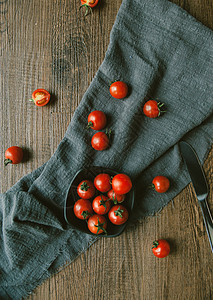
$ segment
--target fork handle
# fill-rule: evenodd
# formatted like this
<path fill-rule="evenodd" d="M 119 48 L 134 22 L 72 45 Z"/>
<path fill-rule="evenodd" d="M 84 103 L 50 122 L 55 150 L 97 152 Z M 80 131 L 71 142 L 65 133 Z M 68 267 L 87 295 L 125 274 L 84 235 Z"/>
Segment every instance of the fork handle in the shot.
<path fill-rule="evenodd" d="M 208 236 L 212 252 L 213 254 L 213 220 L 211 215 L 210 210 L 206 201 L 207 200 L 201 200 L 199 202 L 201 209 L 204 221 L 204 222 Z"/>

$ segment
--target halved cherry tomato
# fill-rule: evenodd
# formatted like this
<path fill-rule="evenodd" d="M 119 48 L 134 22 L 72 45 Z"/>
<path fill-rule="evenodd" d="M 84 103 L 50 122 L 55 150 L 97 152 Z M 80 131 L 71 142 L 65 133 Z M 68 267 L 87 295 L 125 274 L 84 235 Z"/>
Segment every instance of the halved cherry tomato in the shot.
<path fill-rule="evenodd" d="M 32 100 L 34 101 L 35 105 L 39 106 L 43 106 L 47 104 L 49 102 L 50 98 L 50 94 L 47 90 L 43 89 L 39 89 L 35 90 L 32 94 Z"/>
<path fill-rule="evenodd" d="M 108 214 L 109 219 L 113 224 L 118 225 L 124 224 L 128 219 L 129 214 L 128 213 L 127 209 L 122 205 L 114 205 L 110 210 Z"/>
<path fill-rule="evenodd" d="M 103 193 L 108 192 L 111 188 L 111 179 L 110 175 L 105 173 L 101 173 L 96 176 L 94 180 L 94 184 L 97 190 Z"/>
<path fill-rule="evenodd" d="M 88 123 L 87 128 L 92 128 L 94 130 L 100 130 L 106 127 L 107 121 L 105 113 L 101 111 L 97 110 L 91 112 L 88 117 Z"/>
<path fill-rule="evenodd" d="M 132 187 L 132 183 L 130 177 L 125 174 L 118 174 L 114 176 L 112 180 L 112 188 L 116 194 L 125 194 L 129 192 L 130 191 Z"/>
<path fill-rule="evenodd" d="M 146 116 L 150 118 L 154 118 L 159 117 L 162 112 L 166 112 L 161 110 L 161 109 L 164 104 L 165 103 L 158 102 L 154 100 L 150 100 L 146 102 L 143 107 L 143 111 Z"/>
<path fill-rule="evenodd" d="M 105 217 L 101 215 L 96 214 L 92 216 L 88 219 L 88 228 L 92 233 L 96 234 L 100 234 L 104 232 L 106 235 L 107 233 L 106 229 L 107 227 L 107 221 Z"/>
<path fill-rule="evenodd" d="M 91 144 L 94 149 L 100 151 L 107 149 L 109 145 L 109 139 L 106 133 L 102 132 L 98 132 L 94 134 L 91 141 Z"/>
<path fill-rule="evenodd" d="M 96 213 L 102 215 L 107 214 L 111 206 L 111 201 L 109 201 L 108 197 L 107 197 L 103 195 L 98 195 L 100 196 L 95 197 L 92 203 L 92 207 L 95 212 Z"/>
<path fill-rule="evenodd" d="M 81 199 L 77 200 L 74 206 L 74 213 L 77 218 L 84 220 L 88 219 L 93 213 L 92 206 L 91 202 L 88 200 L 84 199 Z"/>
<path fill-rule="evenodd" d="M 160 239 L 153 242 L 153 244 L 152 251 L 155 256 L 159 258 L 163 258 L 167 256 L 170 252 L 170 247 L 169 243 L 165 240 L 164 239 Z"/>
<path fill-rule="evenodd" d="M 121 81 L 117 81 L 113 83 L 112 83 L 110 87 L 110 92 L 111 96 L 117 99 L 121 99 L 126 97 L 128 92 L 128 88 L 127 84 Z"/>
<path fill-rule="evenodd" d="M 12 146 L 8 148 L 5 152 L 5 157 L 4 164 L 5 166 L 10 163 L 13 164 L 17 164 L 21 162 L 23 158 L 23 152 L 22 148 L 21 148 L 17 146 Z"/>
<path fill-rule="evenodd" d="M 155 189 L 158 193 L 162 193 L 166 192 L 169 188 L 170 186 L 170 182 L 168 178 L 164 176 L 160 176 L 162 175 L 158 176 L 157 176 L 153 179 L 152 184 Z"/>
<path fill-rule="evenodd" d="M 85 199 L 89 199 L 93 197 L 95 193 L 95 188 L 93 182 L 92 182 L 88 180 L 84 180 L 80 182 L 77 188 L 77 192 L 80 198 Z"/>
<path fill-rule="evenodd" d="M 122 195 L 116 194 L 113 190 L 112 188 L 107 194 L 107 195 L 111 201 L 112 200 L 114 203 L 115 204 L 120 203 L 124 201 L 125 199 L 125 195 Z"/>
<path fill-rule="evenodd" d="M 86 7 L 86 11 L 85 15 L 89 14 L 88 13 L 88 9 L 90 8 L 91 9 L 95 7 L 98 3 L 99 0 L 81 0 L 81 4 L 82 4 L 80 8 L 82 7 Z"/>

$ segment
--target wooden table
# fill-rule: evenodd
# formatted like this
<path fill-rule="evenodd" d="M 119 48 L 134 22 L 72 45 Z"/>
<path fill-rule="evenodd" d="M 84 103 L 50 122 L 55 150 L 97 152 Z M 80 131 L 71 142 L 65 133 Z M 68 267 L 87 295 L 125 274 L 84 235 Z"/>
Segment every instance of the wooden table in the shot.
<path fill-rule="evenodd" d="M 0 72 L 1 76 L 0 89 L 1 150 L 0 169 L 1 192 L 4 192 L 23 176 L 40 166 L 51 157 L 63 137 L 74 112 L 103 59 L 109 43 L 109 35 L 122 0 L 101 0 L 98 7 L 85 18 L 83 9 L 79 12 L 80 0 L 0 0 Z M 143 220 L 133 227 L 128 228 L 121 236 L 111 239 L 100 239 L 72 263 L 37 288 L 34 294 L 28 297 L 29 300 L 84 299 L 100 300 L 105 299 L 151 299 L 181 299 L 204 300 L 213 299 L 213 259 L 199 207 L 191 185 L 189 185 L 158 215 Z M 213 2 L 209 0 L 172 0 L 181 6 L 205 25 L 213 29 Z M 25 148 L 25 162 L 14 167 L 3 168 L 4 150 L 11 145 L 18 145 Z M 52 99 L 49 105 L 41 109 L 29 102 L 32 91 L 39 87 L 47 88 L 52 94 Z M 152 241 L 157 238 L 166 238 L 171 244 L 172 250 L 170 256 L 164 259 L 156 259 L 151 251 Z M 204 166 L 210 188 L 209 203 L 213 212 L 212 180 L 213 150 L 211 150 Z"/>

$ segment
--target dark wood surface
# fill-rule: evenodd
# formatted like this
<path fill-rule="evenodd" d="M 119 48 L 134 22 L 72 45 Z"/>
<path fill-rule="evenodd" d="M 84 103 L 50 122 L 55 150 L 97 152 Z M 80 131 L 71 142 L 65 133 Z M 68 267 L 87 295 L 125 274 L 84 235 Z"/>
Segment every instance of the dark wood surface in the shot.
<path fill-rule="evenodd" d="M 84 18 L 84 10 L 79 11 L 80 0 L 0 0 L 0 116 L 1 128 L 0 132 L 1 144 L 0 174 L 1 192 L 5 192 L 24 175 L 39 167 L 51 157 L 63 137 L 74 112 L 103 59 L 109 43 L 109 35 L 122 0 L 102 0 L 93 13 Z M 164 209 L 156 216 L 145 219 L 133 227 L 127 229 L 121 236 L 111 239 L 100 239 L 72 263 L 46 281 L 34 291 L 28 300 L 87 299 L 101 300 L 106 299 L 182 299 L 204 300 L 213 299 L 213 259 L 199 207 L 191 185 L 189 185 Z M 209 0 L 174 0 L 175 3 L 181 6 L 205 25 L 213 29 L 213 2 Z M 18 145 L 25 148 L 25 162 L 19 165 L 3 168 L 4 150 L 11 145 Z M 47 88 L 53 96 L 49 105 L 43 108 L 38 108 L 28 101 L 33 90 L 39 87 Z M 171 244 L 172 252 L 166 259 L 156 259 L 151 251 L 152 241 L 157 238 L 166 238 Z M 204 165 L 210 190 L 208 201 L 213 212 L 213 199 L 212 188 L 213 148 Z"/>

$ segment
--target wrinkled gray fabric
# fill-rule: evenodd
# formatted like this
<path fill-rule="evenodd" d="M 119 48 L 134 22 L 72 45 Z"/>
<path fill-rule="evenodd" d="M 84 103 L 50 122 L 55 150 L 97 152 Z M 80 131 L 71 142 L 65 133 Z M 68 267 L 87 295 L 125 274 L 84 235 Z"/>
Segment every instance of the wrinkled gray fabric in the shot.
<path fill-rule="evenodd" d="M 179 152 L 178 143 L 181 139 L 188 141 L 196 150 L 203 164 L 212 144 L 213 132 L 213 32 L 204 26 L 179 7 L 165 0 L 124 0 L 121 6 L 111 33 L 110 43 L 104 60 L 75 113 L 64 137 L 54 154 L 46 164 L 24 177 L 0 197 L 0 220 L 1 224 L 0 259 L 0 299 L 19 299 L 29 293 L 45 279 L 55 272 L 67 262 L 71 262 L 76 256 L 87 249 L 97 238 L 79 232 L 65 224 L 63 217 L 63 204 L 73 176 L 80 168 L 90 165 L 102 165 L 129 174 L 136 184 L 136 199 L 134 220 L 153 214 L 163 207 L 189 183 L 189 177 Z M 88 114 L 94 109 L 102 110 L 107 114 L 113 134 L 112 145 L 107 151 L 95 151 L 90 145 L 93 130 L 85 131 L 84 129 Z M 143 103 L 151 98 L 164 102 L 167 112 L 157 119 L 151 119 L 144 116 L 142 112 Z M 109 93 L 109 83 L 119 79 L 125 81 L 130 89 L 129 96 L 123 100 L 114 100 Z M 146 188 L 155 176 L 161 174 L 167 176 L 171 181 L 171 187 L 167 193 L 158 195 L 153 191 Z"/>

